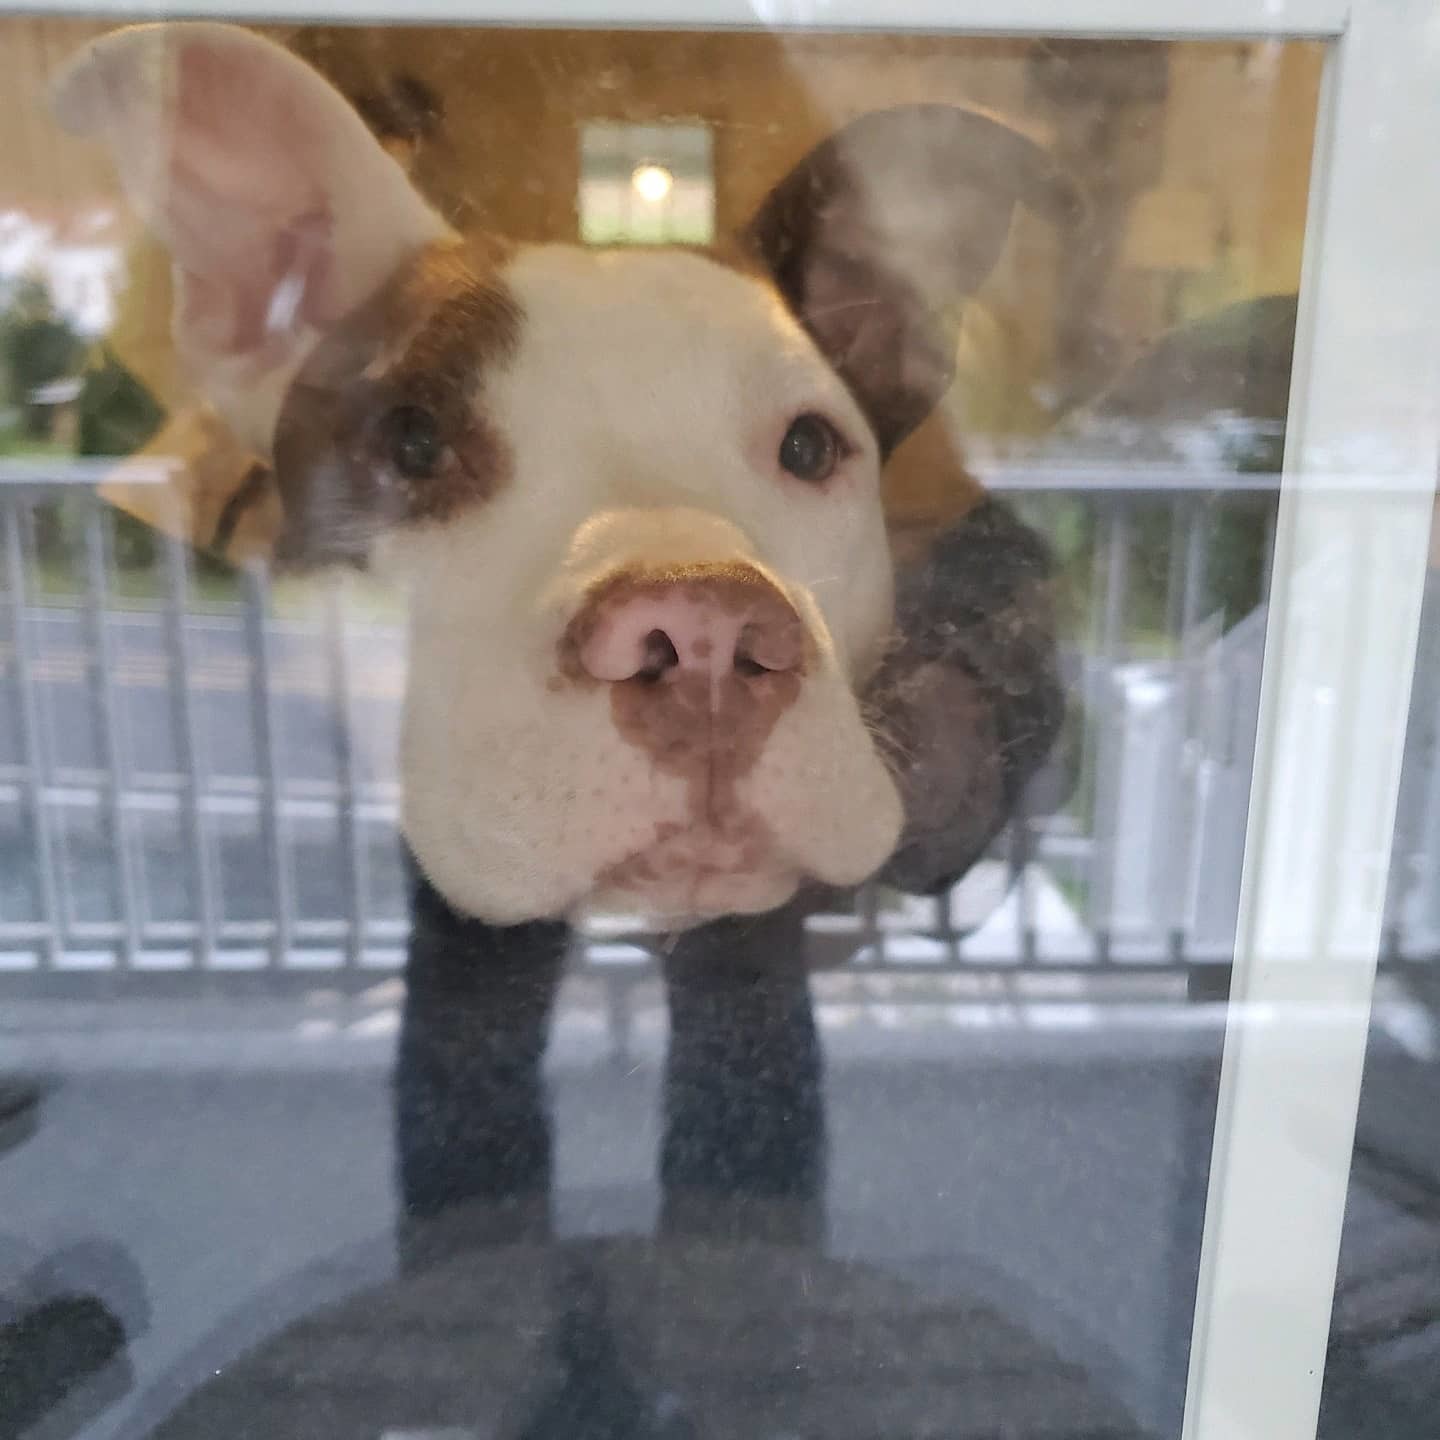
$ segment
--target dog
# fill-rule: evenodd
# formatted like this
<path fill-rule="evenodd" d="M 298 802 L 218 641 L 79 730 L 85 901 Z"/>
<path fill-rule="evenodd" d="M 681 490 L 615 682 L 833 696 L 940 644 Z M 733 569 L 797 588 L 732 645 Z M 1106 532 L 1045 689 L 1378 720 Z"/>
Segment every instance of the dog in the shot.
<path fill-rule="evenodd" d="M 414 870 L 415 920 L 396 1085 L 401 1182 L 407 1217 L 428 1220 L 477 1199 L 544 1202 L 550 1150 L 538 1064 L 570 926 L 593 910 L 639 914 L 670 934 L 672 1037 L 662 1178 L 677 1207 L 702 1193 L 816 1196 L 822 1162 L 818 1051 L 807 1001 L 800 927 L 815 894 L 883 875 L 914 890 L 949 884 L 996 833 L 1055 736 L 1060 710 L 1044 548 L 1000 505 L 982 505 L 896 588 L 880 500 L 881 465 L 939 401 L 952 378 L 959 313 L 998 259 L 1019 203 L 1062 217 L 1075 195 L 1042 148 L 987 115 L 937 104 L 862 115 L 801 160 L 740 232 L 706 251 L 526 245 L 452 232 L 331 86 L 281 47 L 237 27 L 177 22 L 112 32 L 77 56 L 54 92 L 60 122 L 107 145 L 130 203 L 170 251 L 175 273 L 174 344 L 199 393 L 273 472 L 285 515 L 276 561 L 293 566 L 360 565 L 397 580 L 409 596 L 410 664 L 402 721 L 402 830 Z"/>

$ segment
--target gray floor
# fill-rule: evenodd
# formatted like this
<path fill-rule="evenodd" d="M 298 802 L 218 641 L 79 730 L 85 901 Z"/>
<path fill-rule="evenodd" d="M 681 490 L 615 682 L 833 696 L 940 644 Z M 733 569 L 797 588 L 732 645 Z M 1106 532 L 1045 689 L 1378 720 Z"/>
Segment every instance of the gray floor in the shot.
<path fill-rule="evenodd" d="M 1046 1034 L 994 1025 L 968 1033 L 893 1018 L 884 1026 L 828 1025 L 831 1253 L 877 1263 L 927 1294 L 987 1304 L 1081 1367 L 1158 1433 L 1177 1433 L 1208 1143 L 1215 1028 L 1123 1026 Z M 149 1023 L 88 1030 L 55 1006 L 34 1011 L 27 1044 L 10 1048 L 55 1082 L 34 1137 L 0 1158 L 0 1266 L 8 1269 L 79 1240 L 98 1238 L 123 1246 L 144 1276 L 150 1327 L 133 1345 L 136 1390 L 87 1432 L 98 1438 L 135 1432 L 122 1422 L 164 1409 L 152 1389 L 167 1373 L 189 1384 L 303 1312 L 391 1273 L 393 1202 L 387 1091 L 393 1008 L 381 1006 L 343 1024 L 318 1023 L 313 1007 L 236 1009 L 229 1028 L 216 1028 L 223 1007 L 187 1016 L 175 1007 Z M 552 1054 L 562 1226 L 572 1234 L 644 1233 L 653 1222 L 659 1029 L 642 1018 L 631 1059 L 607 1058 L 600 1019 L 577 1004 L 561 1017 Z"/>

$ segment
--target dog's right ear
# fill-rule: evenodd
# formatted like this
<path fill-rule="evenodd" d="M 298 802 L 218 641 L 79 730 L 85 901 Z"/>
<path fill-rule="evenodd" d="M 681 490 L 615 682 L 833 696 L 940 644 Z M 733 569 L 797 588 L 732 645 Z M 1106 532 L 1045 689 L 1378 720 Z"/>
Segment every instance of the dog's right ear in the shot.
<path fill-rule="evenodd" d="M 267 455 L 283 393 L 314 341 L 375 293 L 409 256 L 448 233 L 344 99 L 318 74 L 277 45 L 237 26 L 190 22 L 139 26 L 107 34 L 84 50 L 62 73 L 52 98 L 57 119 L 69 130 L 107 143 L 127 197 L 169 251 L 176 271 L 173 333 L 177 351 L 199 389 L 246 444 Z"/>
<path fill-rule="evenodd" d="M 981 112 L 944 104 L 903 105 L 861 116 L 818 145 L 771 191 L 741 236 L 742 243 L 770 274 L 782 296 L 864 410 L 886 456 L 932 411 L 953 379 L 960 312 L 1000 258 L 1016 207 L 1022 204 L 1059 224 L 1075 224 L 1084 210 L 1080 195 L 1047 152 L 1025 135 Z"/>

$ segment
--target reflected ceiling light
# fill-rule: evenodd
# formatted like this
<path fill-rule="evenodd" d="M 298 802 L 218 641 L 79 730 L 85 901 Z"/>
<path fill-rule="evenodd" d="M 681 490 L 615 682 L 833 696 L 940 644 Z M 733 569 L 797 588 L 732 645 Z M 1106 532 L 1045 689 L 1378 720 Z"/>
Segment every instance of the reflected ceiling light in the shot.
<path fill-rule="evenodd" d="M 674 178 L 671 172 L 663 166 L 651 163 L 645 163 L 636 167 L 632 173 L 631 184 L 636 193 L 647 203 L 656 204 L 664 200 L 673 188 Z"/>

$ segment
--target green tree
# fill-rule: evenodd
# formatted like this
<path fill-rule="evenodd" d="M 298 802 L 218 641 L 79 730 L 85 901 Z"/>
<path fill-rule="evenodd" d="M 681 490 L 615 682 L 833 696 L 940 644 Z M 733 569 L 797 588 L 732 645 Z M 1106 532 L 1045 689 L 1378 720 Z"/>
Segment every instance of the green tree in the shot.
<path fill-rule="evenodd" d="M 5 402 L 27 415 L 27 428 L 39 425 L 39 418 L 26 407 L 29 395 L 37 387 L 76 373 L 83 357 L 85 343 L 68 321 L 58 312 L 47 284 L 39 277 L 27 276 L 16 283 L 0 316 L 0 378 Z"/>

